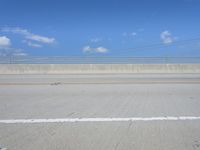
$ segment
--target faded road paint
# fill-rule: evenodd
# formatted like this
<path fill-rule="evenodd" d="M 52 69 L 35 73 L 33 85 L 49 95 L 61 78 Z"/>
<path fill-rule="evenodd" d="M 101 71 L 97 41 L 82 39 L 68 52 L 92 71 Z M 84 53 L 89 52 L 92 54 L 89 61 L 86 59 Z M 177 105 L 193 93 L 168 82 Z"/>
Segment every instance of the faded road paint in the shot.
<path fill-rule="evenodd" d="M 166 117 L 139 117 L 121 118 L 69 118 L 51 119 L 22 119 L 4 120 L 0 120 L 0 123 L 11 124 L 22 123 L 20 124 L 33 123 L 66 123 L 83 122 L 122 122 L 133 121 L 131 122 L 138 121 L 178 121 L 195 120 L 200 120 L 200 116 L 197 117 L 193 116 L 180 116 L 178 117 L 168 116 Z"/>

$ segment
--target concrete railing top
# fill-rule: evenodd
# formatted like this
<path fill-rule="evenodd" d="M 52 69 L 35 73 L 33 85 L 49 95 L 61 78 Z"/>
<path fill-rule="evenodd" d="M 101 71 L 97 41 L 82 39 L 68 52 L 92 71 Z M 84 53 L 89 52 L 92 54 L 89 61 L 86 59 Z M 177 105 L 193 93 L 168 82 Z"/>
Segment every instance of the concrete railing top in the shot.
<path fill-rule="evenodd" d="M 71 57 L 67 56 L 53 56 L 49 57 L 45 56 L 8 56 L 6 57 L 0 57 L 0 64 L 200 64 L 200 57 L 108 57 L 104 56 L 100 57 L 88 57 L 90 56 L 83 57 L 75 56 Z"/>

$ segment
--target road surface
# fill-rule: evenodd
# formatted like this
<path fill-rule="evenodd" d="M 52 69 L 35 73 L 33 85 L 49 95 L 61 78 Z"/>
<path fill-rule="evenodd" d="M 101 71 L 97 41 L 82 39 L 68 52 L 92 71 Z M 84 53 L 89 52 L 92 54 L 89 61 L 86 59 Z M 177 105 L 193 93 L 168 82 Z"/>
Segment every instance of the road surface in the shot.
<path fill-rule="evenodd" d="M 0 75 L 0 149 L 11 150 L 92 150 L 128 150 L 132 149 L 141 150 L 200 150 L 200 76 L 197 74 L 160 74 L 122 75 L 111 75 Z"/>

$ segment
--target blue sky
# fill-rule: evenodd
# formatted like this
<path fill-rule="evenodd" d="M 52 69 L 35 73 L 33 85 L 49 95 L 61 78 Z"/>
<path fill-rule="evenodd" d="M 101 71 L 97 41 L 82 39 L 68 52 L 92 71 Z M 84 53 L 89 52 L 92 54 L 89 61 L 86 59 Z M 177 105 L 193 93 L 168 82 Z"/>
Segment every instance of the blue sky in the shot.
<path fill-rule="evenodd" d="M 48 56 L 200 56 L 200 0 L 0 0 L 0 55 L 13 55 Z"/>

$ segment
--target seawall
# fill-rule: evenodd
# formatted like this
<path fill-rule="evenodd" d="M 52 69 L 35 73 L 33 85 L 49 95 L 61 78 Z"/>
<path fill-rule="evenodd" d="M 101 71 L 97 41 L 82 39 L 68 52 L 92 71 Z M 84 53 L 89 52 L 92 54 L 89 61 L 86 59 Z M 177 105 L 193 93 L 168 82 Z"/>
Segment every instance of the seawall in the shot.
<path fill-rule="evenodd" d="M 200 64 L 0 64 L 0 74 L 106 74 L 125 73 L 200 73 Z"/>

